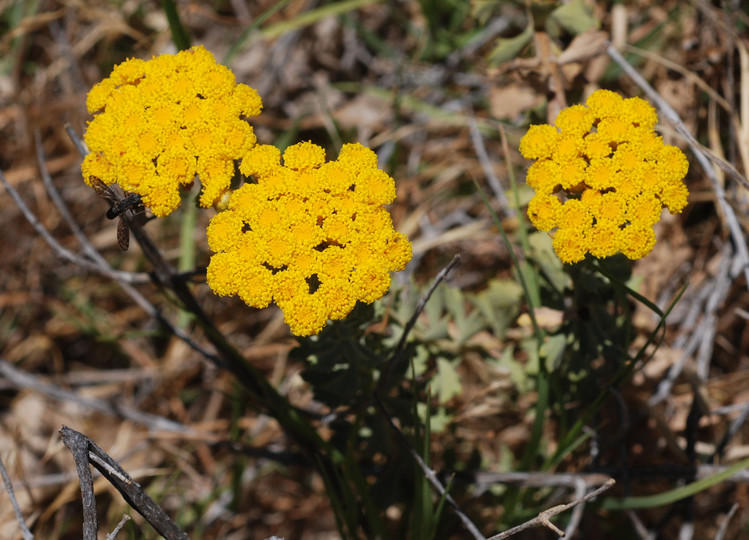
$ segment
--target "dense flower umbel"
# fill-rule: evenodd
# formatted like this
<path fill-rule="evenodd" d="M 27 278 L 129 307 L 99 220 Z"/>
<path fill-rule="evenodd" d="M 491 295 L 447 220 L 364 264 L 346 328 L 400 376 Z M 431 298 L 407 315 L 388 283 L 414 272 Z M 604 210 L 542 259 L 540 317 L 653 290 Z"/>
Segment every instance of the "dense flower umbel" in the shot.
<path fill-rule="evenodd" d="M 215 252 L 207 269 L 207 280 L 213 291 L 220 295 L 238 295 L 248 305 L 262 309 L 274 301 L 279 305 L 293 333 L 300 336 L 318 333 L 329 319 L 343 319 L 358 301 L 370 303 L 382 296 L 390 286 L 389 272 L 402 270 L 412 257 L 411 244 L 405 236 L 394 231 L 390 215 L 383 206 L 395 199 L 395 186 L 392 178 L 378 168 L 375 153 L 359 144 L 344 144 L 337 161 L 326 162 L 324 149 L 311 143 L 300 143 L 285 149 L 282 166 L 280 151 L 273 146 L 257 145 L 245 155 L 239 168 L 245 175 L 253 177 L 256 183 L 247 183 L 231 194 L 227 209 L 213 217 L 208 228 L 209 247 Z"/>
<path fill-rule="evenodd" d="M 658 119 L 654 108 L 641 98 L 624 99 L 612 91 L 598 90 L 588 98 L 585 105 L 573 105 L 560 112 L 554 125 L 532 125 L 520 143 L 520 153 L 528 159 L 535 159 L 527 174 L 527 184 L 537 192 L 528 206 L 528 217 L 537 228 L 548 232 L 557 227 L 552 246 L 562 261 L 569 263 L 580 261 L 588 253 L 601 258 L 621 252 L 631 259 L 637 259 L 649 254 L 655 243 L 654 224 L 659 220 L 663 205 L 672 213 L 680 213 L 687 203 L 688 192 L 682 180 L 688 169 L 687 159 L 677 147 L 665 145 L 653 129 Z"/>
<path fill-rule="evenodd" d="M 93 175 L 108 184 L 118 183 L 125 191 L 141 194 L 144 203 L 157 216 L 165 216 L 178 207 L 180 185 L 190 184 L 198 173 L 202 186 L 200 204 L 209 207 L 227 191 L 234 173 L 234 161 L 244 155 L 257 142 L 252 128 L 243 118 L 259 114 L 262 104 L 257 92 L 248 86 L 236 83 L 232 71 L 216 62 L 212 54 L 200 45 L 175 55 L 162 55 L 149 60 L 130 59 L 116 66 L 110 76 L 93 87 L 88 96 L 87 108 L 95 117 L 89 125 L 84 139 L 90 150 L 82 165 L 85 182 Z"/>

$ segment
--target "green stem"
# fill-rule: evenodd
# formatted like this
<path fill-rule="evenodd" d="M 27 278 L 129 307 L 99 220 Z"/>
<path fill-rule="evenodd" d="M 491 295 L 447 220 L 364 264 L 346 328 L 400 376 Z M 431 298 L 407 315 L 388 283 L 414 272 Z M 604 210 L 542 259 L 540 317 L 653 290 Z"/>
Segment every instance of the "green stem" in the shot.
<path fill-rule="evenodd" d="M 535 309 L 541 305 L 535 301 L 535 295 L 531 295 L 531 290 L 527 282 L 527 278 L 521 268 L 519 259 L 500 220 L 496 214 L 492 209 L 488 198 L 482 187 L 478 183 L 474 178 L 474 183 L 481 198 L 488 209 L 495 225 L 499 230 L 514 266 L 518 269 L 518 279 L 529 304 L 529 314 L 534 330 L 536 336 L 540 345 L 543 341 L 545 334 L 538 324 L 535 314 Z"/>
<path fill-rule="evenodd" d="M 198 210 L 196 204 L 183 204 L 182 208 L 180 230 L 180 255 L 178 265 L 178 269 L 183 275 L 193 270 L 196 265 L 196 254 L 195 231 L 197 220 Z M 177 326 L 182 329 L 186 328 L 189 322 L 190 316 L 188 312 L 181 310 L 178 315 Z"/>
<path fill-rule="evenodd" d="M 645 358 L 648 348 L 654 343 L 661 330 L 665 330 L 666 319 L 686 290 L 687 284 L 682 288 L 679 293 L 663 313 L 657 306 L 628 287 L 606 271 L 605 267 L 597 266 L 602 274 L 609 278 L 612 282 L 617 282 L 632 296 L 646 305 L 659 315 L 660 319 L 656 327 L 634 357 L 623 363 L 619 368 L 609 384 L 601 391 L 595 400 L 586 410 L 580 418 L 559 442 L 556 453 L 546 460 L 544 467 L 559 460 L 561 454 L 567 451 L 567 449 L 579 435 L 583 428 L 601 406 L 609 394 L 609 388 L 617 388 L 642 364 L 641 360 Z"/>
<path fill-rule="evenodd" d="M 544 359 L 539 356 L 539 369 L 537 377 L 537 388 L 538 398 L 535 407 L 535 416 L 530 439 L 525 446 L 518 470 L 523 471 L 533 470 L 533 462 L 537 456 L 540 448 L 544 425 L 546 418 L 546 412 L 549 406 L 549 374 L 546 369 Z M 517 506 L 525 497 L 520 487 L 510 487 L 507 491 L 504 498 L 504 511 L 508 519 L 512 520 Z"/>
<path fill-rule="evenodd" d="M 174 0 L 162 0 L 162 7 L 166 15 L 172 36 L 173 41 L 178 49 L 179 50 L 188 50 L 191 46 L 191 40 L 188 32 L 181 22 Z"/>
<path fill-rule="evenodd" d="M 526 255 L 519 264 L 518 270 L 525 275 L 528 280 L 528 292 L 529 302 L 532 308 L 541 307 L 540 289 L 537 274 L 526 258 L 531 249 L 528 232 L 528 222 L 524 213 L 521 209 L 518 186 L 514 168 L 510 166 L 509 149 L 504 125 L 500 124 L 499 131 L 506 163 L 508 163 L 508 174 L 510 182 L 511 190 L 513 194 L 517 216 L 519 222 L 518 233 L 522 250 L 522 253 Z"/>

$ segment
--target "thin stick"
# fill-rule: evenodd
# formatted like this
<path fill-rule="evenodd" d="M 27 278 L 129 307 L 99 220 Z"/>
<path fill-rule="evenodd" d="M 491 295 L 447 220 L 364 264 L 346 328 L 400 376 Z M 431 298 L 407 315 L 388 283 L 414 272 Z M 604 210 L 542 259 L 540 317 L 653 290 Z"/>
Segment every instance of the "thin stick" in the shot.
<path fill-rule="evenodd" d="M 0 356 L 0 374 L 11 382 L 18 388 L 27 388 L 64 403 L 75 403 L 94 410 L 120 418 L 124 418 L 145 426 L 152 431 L 163 431 L 187 434 L 196 433 L 191 428 L 180 423 L 158 416 L 146 413 L 125 407 L 121 407 L 102 400 L 82 396 L 54 385 L 43 382 L 37 377 L 15 367 Z"/>
<path fill-rule="evenodd" d="M 491 161 L 486 150 L 482 135 L 479 129 L 477 122 L 470 109 L 467 108 L 466 115 L 472 142 L 476 153 L 485 175 L 488 183 L 501 207 L 502 213 L 506 216 L 514 216 L 516 213 L 515 208 L 511 207 L 504 188 L 494 172 Z"/>
<path fill-rule="evenodd" d="M 722 520 L 718 531 L 716 534 L 715 540 L 722 540 L 725 536 L 729 522 L 738 509 L 740 504 L 736 501 L 731 507 L 728 512 Z"/>
<path fill-rule="evenodd" d="M 83 540 L 96 540 L 97 536 L 98 524 L 96 508 L 96 502 L 93 487 L 93 477 L 89 466 L 88 449 L 88 439 L 79 433 L 64 426 L 60 431 L 62 440 L 73 456 L 75 463 L 79 481 L 82 496 L 83 518 Z"/>
<path fill-rule="evenodd" d="M 52 237 L 25 203 L 13 186 L 8 181 L 0 169 L 0 182 L 8 192 L 27 220 L 47 243 L 60 257 L 89 270 L 103 275 L 116 281 L 140 307 L 177 337 L 206 358 L 220 365 L 220 360 L 216 355 L 208 351 L 199 344 L 190 336 L 170 322 L 160 311 L 135 289 L 129 284 L 133 274 L 113 270 L 108 264 L 103 266 L 76 255 L 63 247 Z"/>
<path fill-rule="evenodd" d="M 695 312 L 699 311 L 702 316 L 700 324 L 694 325 L 694 330 L 686 343 L 681 347 L 682 351 L 679 360 L 670 367 L 666 376 L 659 384 L 656 391 L 648 400 L 648 405 L 653 407 L 667 398 L 674 384 L 681 374 L 686 363 L 699 348 L 698 359 L 699 373 L 706 373 L 716 331 L 717 317 L 716 312 L 723 304 L 732 283 L 728 276 L 731 265 L 732 247 L 728 242 L 724 247 L 717 276 L 707 282 L 703 289 L 707 297 L 695 305 Z M 701 379 L 705 379 L 705 375 L 701 375 Z"/>
<path fill-rule="evenodd" d="M 538 472 L 496 472 L 480 471 L 472 473 L 461 473 L 456 476 L 455 481 L 473 483 L 483 487 L 498 484 L 518 485 L 524 487 L 553 487 L 557 486 L 576 487 L 581 480 L 586 488 L 602 485 L 609 479 L 609 475 L 600 473 L 560 473 Z"/>
<path fill-rule="evenodd" d="M 144 492 L 139 484 L 131 478 L 121 466 L 89 438 L 64 425 L 59 432 L 63 442 L 73 455 L 80 480 L 83 499 L 84 523 L 84 540 L 96 540 L 96 519 L 92 477 L 89 464 L 93 465 L 122 495 L 125 500 L 153 526 L 156 531 L 168 540 L 189 540 L 189 536 L 177 526 L 165 512 Z M 86 535 L 93 529 L 93 536 Z M 93 509 L 93 516 L 89 515 Z"/>
<path fill-rule="evenodd" d="M 564 532 L 564 537 L 572 537 L 577 530 L 582 519 L 585 507 L 585 502 L 574 507 L 568 524 Z M 585 496 L 586 487 L 585 482 L 581 479 L 579 479 L 575 484 L 575 497 L 581 498 Z"/>
<path fill-rule="evenodd" d="M 117 280 L 126 283 L 136 282 L 140 280 L 140 276 L 134 279 L 132 274 L 128 272 L 122 272 L 103 267 L 89 260 L 79 256 L 68 250 L 58 243 L 52 235 L 45 228 L 25 203 L 18 192 L 8 181 L 0 169 L 0 182 L 14 201 L 25 217 L 35 230 L 56 253 L 60 257 L 69 261 L 88 270 Z"/>
<path fill-rule="evenodd" d="M 418 318 L 424 309 L 428 301 L 440 283 L 446 278 L 449 271 L 459 263 L 460 259 L 459 254 L 456 254 L 450 262 L 438 273 L 428 291 L 422 297 L 416 307 L 411 317 L 405 326 L 401 337 L 396 347 L 389 357 L 385 362 L 385 366 L 377 386 L 378 391 L 385 389 L 389 381 L 390 375 L 395 365 L 397 365 L 405 348 L 408 336 L 415 325 Z"/>
<path fill-rule="evenodd" d="M 0 459 L 0 475 L 2 475 L 3 483 L 10 500 L 18 522 L 21 529 L 24 540 L 33 540 L 34 536 L 31 532 L 26 524 L 22 513 L 15 496 L 14 491 L 10 477 L 5 467 L 1 458 Z"/>
<path fill-rule="evenodd" d="M 564 512 L 573 507 L 591 500 L 612 487 L 616 483 L 612 477 L 601 486 L 590 493 L 567 504 L 555 506 L 546 510 L 541 512 L 538 516 L 525 523 L 491 537 L 486 540 L 502 540 L 524 530 L 537 526 L 542 525 L 550 529 L 563 538 L 566 534 L 549 521 L 551 518 Z"/>
<path fill-rule="evenodd" d="M 126 523 L 130 521 L 131 519 L 129 515 L 125 514 L 114 530 L 106 536 L 106 540 L 115 540 L 118 535 L 124 527 Z"/>
<path fill-rule="evenodd" d="M 471 520 L 461 509 L 457 503 L 453 498 L 445 489 L 434 470 L 429 467 L 413 447 L 407 438 L 395 423 L 377 394 L 375 392 L 374 397 L 374 403 L 383 415 L 391 428 L 395 434 L 421 469 L 425 477 L 432 485 L 442 498 L 443 497 L 454 510 L 465 527 L 473 536 L 476 540 L 485 540 L 485 538 Z"/>

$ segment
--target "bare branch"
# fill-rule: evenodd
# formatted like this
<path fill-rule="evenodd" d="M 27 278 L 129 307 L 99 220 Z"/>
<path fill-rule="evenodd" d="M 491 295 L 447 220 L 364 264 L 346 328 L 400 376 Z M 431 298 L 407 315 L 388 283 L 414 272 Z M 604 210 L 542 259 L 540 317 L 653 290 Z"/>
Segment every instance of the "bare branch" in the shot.
<path fill-rule="evenodd" d="M 131 520 L 129 515 L 125 514 L 114 530 L 106 536 L 106 540 L 115 540 L 119 533 L 124 528 L 125 524 Z"/>
<path fill-rule="evenodd" d="M 739 508 L 739 503 L 735 502 L 731 507 L 728 512 L 722 520 L 718 531 L 716 534 L 715 540 L 723 540 L 725 536 L 730 520 Z"/>
<path fill-rule="evenodd" d="M 502 213 L 506 216 L 512 216 L 516 215 L 516 210 L 511 206 L 504 189 L 501 183 L 497 177 L 492 166 L 492 163 L 487 153 L 483 138 L 475 118 L 470 109 L 467 109 L 467 120 L 474 149 L 487 179 L 487 181 L 500 205 Z"/>
<path fill-rule="evenodd" d="M 95 540 L 97 527 L 92 477 L 89 464 L 93 465 L 122 495 L 125 500 L 153 526 L 156 531 L 168 540 L 189 540 L 189 536 L 176 525 L 171 519 L 143 490 L 118 463 L 86 436 L 64 425 L 59 431 L 63 442 L 73 454 L 81 484 L 84 515 L 84 540 Z M 88 535 L 93 531 L 93 537 Z"/>
<path fill-rule="evenodd" d="M 378 391 L 387 388 L 391 372 L 396 364 L 397 365 L 405 348 L 408 336 L 415 325 L 418 318 L 424 309 L 428 301 L 438 286 L 447 276 L 451 269 L 455 267 L 460 261 L 460 255 L 456 254 L 450 262 L 438 273 L 428 291 L 422 297 L 416 307 L 412 316 L 405 326 L 401 337 L 397 345 L 387 360 L 378 384 Z"/>
<path fill-rule="evenodd" d="M 600 487 L 588 494 L 569 503 L 563 505 L 559 505 L 543 511 L 535 518 L 518 526 L 498 534 L 487 539 L 488 540 L 501 540 L 522 531 L 536 526 L 543 525 L 552 530 L 562 538 L 566 534 L 550 522 L 550 518 L 560 514 L 573 507 L 591 500 L 612 487 L 615 483 L 615 479 L 611 478 Z"/>
<path fill-rule="evenodd" d="M 8 181 L 0 169 L 0 182 L 14 201 L 23 214 L 26 219 L 58 256 L 85 269 L 111 278 L 123 283 L 135 283 L 140 282 L 141 276 L 132 274 L 128 272 L 122 272 L 111 269 L 111 267 L 103 266 L 79 256 L 65 248 L 51 235 L 25 203 L 18 192 Z"/>
<path fill-rule="evenodd" d="M 35 143 L 40 174 L 47 193 L 54 204 L 78 241 L 87 257 L 102 268 L 106 268 L 111 269 L 111 267 L 101 254 L 96 249 L 74 219 L 67 205 L 62 198 L 54 184 L 47 168 L 40 134 L 38 128 L 35 132 Z M 120 276 L 127 275 L 131 276 L 125 281 L 132 284 L 137 283 L 146 283 L 150 282 L 150 278 L 147 273 L 131 273 L 112 270 L 111 278 L 120 281 Z"/>
<path fill-rule="evenodd" d="M 62 440 L 73 456 L 75 462 L 81 490 L 83 510 L 83 540 L 96 540 L 98 527 L 95 497 L 93 487 L 93 479 L 89 464 L 89 459 L 88 454 L 89 450 L 88 439 L 81 434 L 64 426 L 60 431 Z"/>
<path fill-rule="evenodd" d="M 55 252 L 61 257 L 84 268 L 111 278 L 116 281 L 141 308 L 162 324 L 177 337 L 206 358 L 216 363 L 220 364 L 218 357 L 204 348 L 185 332 L 178 328 L 162 315 L 160 311 L 135 289 L 130 285 L 131 273 L 115 271 L 107 264 L 103 266 L 78 256 L 61 246 L 49 233 L 26 205 L 20 195 L 8 181 L 0 169 L 0 181 L 6 189 L 29 222 Z"/>
<path fill-rule="evenodd" d="M 34 536 L 29 529 L 25 522 L 23 515 L 17 502 L 11 480 L 1 458 L 0 459 L 0 475 L 2 475 L 3 483 L 10 500 L 18 522 L 21 529 L 24 540 L 33 540 Z"/>
<path fill-rule="evenodd" d="M 122 407 L 98 399 L 80 396 L 76 393 L 42 381 L 37 377 L 17 368 L 2 358 L 0 358 L 0 374 L 19 388 L 27 388 L 62 402 L 75 403 L 109 415 L 124 418 L 145 426 L 154 431 L 165 431 L 181 433 L 190 433 L 194 431 L 187 426 L 162 417 L 142 412 L 126 407 Z"/>

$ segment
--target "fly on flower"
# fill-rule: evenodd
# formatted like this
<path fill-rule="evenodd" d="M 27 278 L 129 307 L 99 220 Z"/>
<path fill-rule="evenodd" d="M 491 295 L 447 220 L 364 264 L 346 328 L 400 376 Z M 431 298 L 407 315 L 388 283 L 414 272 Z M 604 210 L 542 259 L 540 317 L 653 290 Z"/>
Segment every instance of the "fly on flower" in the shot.
<path fill-rule="evenodd" d="M 221 200 L 229 190 L 235 171 L 235 162 L 255 145 L 256 137 L 248 119 L 260 113 L 262 103 L 257 91 L 244 84 L 237 84 L 234 75 L 228 68 L 217 63 L 213 55 L 201 45 L 174 55 L 165 54 L 149 60 L 130 59 L 116 66 L 110 75 L 92 88 L 87 97 L 87 107 L 93 117 L 86 130 L 85 141 L 90 151 L 82 164 L 83 178 L 97 176 L 106 184 L 116 183 L 126 192 L 140 194 L 143 204 L 155 217 L 165 217 L 180 205 L 182 192 L 198 175 L 201 185 L 199 205 L 206 209 Z"/>
<path fill-rule="evenodd" d="M 141 195 L 134 193 L 129 193 L 127 196 L 116 201 L 106 213 L 106 217 L 111 220 L 121 216 L 129 209 L 141 204 Z"/>
<path fill-rule="evenodd" d="M 131 193 L 127 194 L 124 198 L 119 198 L 114 191 L 99 178 L 93 175 L 89 177 L 89 183 L 100 197 L 108 202 L 111 207 L 106 213 L 106 217 L 109 219 L 119 218 L 117 229 L 117 239 L 119 247 L 122 251 L 126 251 L 129 247 L 129 225 L 125 214 L 128 210 L 132 210 L 136 214 L 141 214 L 144 210 L 140 195 Z"/>

